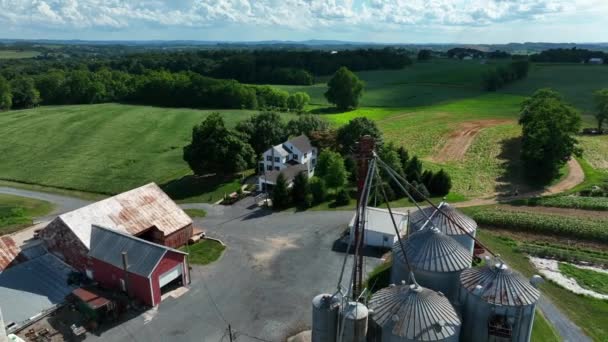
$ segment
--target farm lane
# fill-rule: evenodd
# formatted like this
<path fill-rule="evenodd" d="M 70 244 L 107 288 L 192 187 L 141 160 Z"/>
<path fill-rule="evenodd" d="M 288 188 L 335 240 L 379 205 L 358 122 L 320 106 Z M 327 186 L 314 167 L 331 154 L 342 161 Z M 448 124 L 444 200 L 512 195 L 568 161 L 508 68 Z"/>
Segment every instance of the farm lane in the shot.
<path fill-rule="evenodd" d="M 36 218 L 37 220 L 44 221 L 50 220 L 62 213 L 74 210 L 92 203 L 92 202 L 78 198 L 54 194 L 49 193 L 2 186 L 0 186 L 0 193 L 46 201 L 52 203 L 54 207 L 53 211 L 47 216 Z"/>

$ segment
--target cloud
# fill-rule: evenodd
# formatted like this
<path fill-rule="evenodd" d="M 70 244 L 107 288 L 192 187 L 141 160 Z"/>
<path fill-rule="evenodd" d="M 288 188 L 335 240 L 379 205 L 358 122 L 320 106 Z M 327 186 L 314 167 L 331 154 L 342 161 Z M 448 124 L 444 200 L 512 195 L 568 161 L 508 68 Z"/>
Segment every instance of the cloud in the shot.
<path fill-rule="evenodd" d="M 607 12 L 605 0 L 133 0 L 129 1 L 115 0 L 0 0 L 0 25 L 5 25 L 70 30 L 86 28 L 119 30 L 136 28 L 145 25 L 176 28 L 183 27 L 191 28 L 219 26 L 230 24 L 286 28 L 298 30 L 313 30 L 319 27 L 342 29 L 347 28 L 360 29 L 370 27 L 389 29 L 398 29 L 413 25 L 432 26 L 468 26 L 475 27 L 515 21 L 540 21 L 583 10 L 601 10 L 605 16 Z"/>

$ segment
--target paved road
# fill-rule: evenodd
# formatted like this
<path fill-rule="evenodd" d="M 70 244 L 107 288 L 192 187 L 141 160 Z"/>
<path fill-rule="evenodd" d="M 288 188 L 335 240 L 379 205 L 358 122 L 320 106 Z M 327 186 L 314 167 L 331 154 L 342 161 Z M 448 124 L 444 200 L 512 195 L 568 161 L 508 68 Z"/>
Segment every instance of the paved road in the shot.
<path fill-rule="evenodd" d="M 544 315 L 551 323 L 555 328 L 564 342 L 591 342 L 592 340 L 584 334 L 580 328 L 576 325 L 554 305 L 552 301 L 545 296 L 542 295 L 537 307 L 542 311 Z"/>
<path fill-rule="evenodd" d="M 225 335 L 228 322 L 237 333 L 237 341 L 260 341 L 247 335 L 254 336 L 263 341 L 282 341 L 287 335 L 310 326 L 311 318 L 311 300 L 316 294 L 335 291 L 339 272 L 344 255 L 331 250 L 333 241 L 337 239 L 351 218 L 352 212 L 294 212 L 274 213 L 260 209 L 255 211 L 237 207 L 203 206 L 208 212 L 207 217 L 195 222 L 207 230 L 210 235 L 221 239 L 228 247 L 220 260 L 208 266 L 193 268 L 192 283 L 188 292 L 178 299 L 169 299 L 163 302 L 158 309 L 105 332 L 100 337 L 92 336 L 87 340 L 96 341 L 203 341 L 208 342 L 229 341 Z M 369 272 L 381 260 L 368 258 L 366 268 Z"/>
<path fill-rule="evenodd" d="M 65 196 L 47 193 L 8 187 L 0 187 L 0 193 L 36 199 L 49 202 L 55 205 L 55 207 L 51 214 L 44 218 L 38 218 L 41 219 L 45 219 L 82 207 L 91 203 L 92 202 L 81 199 Z"/>

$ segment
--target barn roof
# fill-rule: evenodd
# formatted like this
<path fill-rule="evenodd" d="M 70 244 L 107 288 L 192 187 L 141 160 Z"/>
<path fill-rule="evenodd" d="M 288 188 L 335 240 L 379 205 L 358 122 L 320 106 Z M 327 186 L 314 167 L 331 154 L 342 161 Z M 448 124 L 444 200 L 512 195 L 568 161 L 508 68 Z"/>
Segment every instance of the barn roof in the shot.
<path fill-rule="evenodd" d="M 365 227 L 366 230 L 370 231 L 381 232 L 379 233 L 394 235 L 395 233 L 395 229 L 388 210 L 386 209 L 374 207 L 366 207 L 366 216 L 365 218 L 367 223 Z M 396 224 L 401 233 L 403 233 L 404 227 L 407 222 L 408 216 L 404 213 L 393 211 L 391 211 Z M 350 222 L 349 227 L 354 226 L 356 218 L 355 214 Z"/>
<path fill-rule="evenodd" d="M 121 269 L 123 268 L 122 253 L 126 251 L 128 262 L 128 272 L 140 275 L 144 277 L 149 277 L 160 261 L 167 252 L 171 251 L 182 254 L 188 254 L 178 250 L 157 244 L 114 230 L 98 226 L 93 226 L 91 230 L 91 245 L 88 255 L 96 259 L 112 265 Z"/>
<path fill-rule="evenodd" d="M 17 263 L 17 258 L 21 251 L 21 250 L 10 236 L 2 236 L 0 239 L 0 272 L 1 272 L 8 267 L 13 264 Z"/>
<path fill-rule="evenodd" d="M 167 236 L 192 223 L 191 218 L 176 204 L 153 182 L 143 186 L 117 195 L 64 214 L 58 216 L 75 234 L 87 248 L 90 248 L 91 236 L 91 225 L 97 225 L 106 226 L 131 235 L 136 235 L 148 229 L 155 227 Z"/>

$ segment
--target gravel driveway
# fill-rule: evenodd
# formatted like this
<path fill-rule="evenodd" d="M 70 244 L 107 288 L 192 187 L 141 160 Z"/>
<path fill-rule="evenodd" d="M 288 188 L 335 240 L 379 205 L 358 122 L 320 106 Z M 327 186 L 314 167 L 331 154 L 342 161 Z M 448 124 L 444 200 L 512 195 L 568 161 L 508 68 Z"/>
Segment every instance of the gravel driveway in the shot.
<path fill-rule="evenodd" d="M 331 247 L 351 218 L 352 212 L 292 212 L 274 213 L 263 210 L 250 210 L 239 207 L 205 206 L 209 216 L 196 222 L 212 236 L 222 239 L 228 246 L 220 260 L 208 266 L 195 266 L 192 273 L 192 283 L 188 292 L 178 299 L 171 298 L 163 302 L 159 308 L 103 333 L 100 337 L 92 336 L 88 340 L 121 341 L 228 341 L 225 333 L 229 322 L 237 335 L 237 341 L 281 341 L 290 333 L 311 325 L 311 300 L 317 293 L 335 291 L 343 254 L 332 252 Z M 367 272 L 380 263 L 379 259 L 367 258 Z"/>

